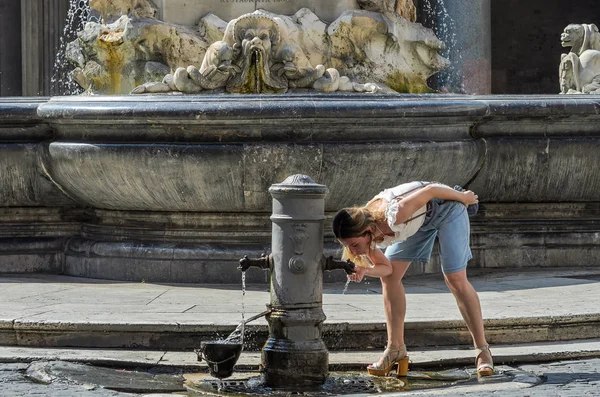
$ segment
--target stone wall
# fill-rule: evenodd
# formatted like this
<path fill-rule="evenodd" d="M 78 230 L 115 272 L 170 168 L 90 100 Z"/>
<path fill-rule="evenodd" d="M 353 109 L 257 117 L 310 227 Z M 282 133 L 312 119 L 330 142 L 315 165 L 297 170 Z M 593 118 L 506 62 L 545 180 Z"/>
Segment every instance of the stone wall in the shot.
<path fill-rule="evenodd" d="M 599 101 L 592 96 L 575 100 L 558 96 L 536 97 L 400 96 L 313 95 L 307 96 L 224 96 L 80 97 L 33 101 L 0 101 L 0 164 L 7 172 L 0 174 L 0 272 L 42 271 L 108 279 L 209 283 L 239 282 L 238 261 L 243 255 L 256 256 L 269 250 L 271 201 L 267 188 L 293 174 L 304 173 L 330 188 L 325 207 L 329 216 L 342 207 L 363 203 L 382 189 L 409 180 L 435 180 L 468 186 L 479 194 L 483 209 L 472 221 L 472 268 L 498 268 L 600 265 L 600 254 L 597 249 L 600 218 L 600 183 L 597 150 L 600 139 Z M 430 265 L 412 264 L 409 274 L 439 272 L 436 255 Z M 247 282 L 268 282 L 266 273 L 252 268 Z M 333 253 L 340 248 L 326 227 L 326 254 Z M 326 274 L 326 281 L 343 278 L 343 274 Z"/>

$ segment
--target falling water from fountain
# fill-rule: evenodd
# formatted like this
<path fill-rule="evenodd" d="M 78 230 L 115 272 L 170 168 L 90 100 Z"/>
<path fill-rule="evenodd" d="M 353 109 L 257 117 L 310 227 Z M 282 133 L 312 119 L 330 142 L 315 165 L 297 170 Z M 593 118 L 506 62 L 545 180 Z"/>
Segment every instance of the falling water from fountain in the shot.
<path fill-rule="evenodd" d="M 346 281 L 346 283 L 343 290 L 342 294 L 345 295 L 348 289 L 349 285 L 351 281 L 349 278 Z"/>
<path fill-rule="evenodd" d="M 86 23 L 91 21 L 100 22 L 100 18 L 93 15 L 92 10 L 89 5 L 89 0 L 70 0 L 69 9 L 67 15 L 64 29 L 60 41 L 58 52 L 54 62 L 53 70 L 53 74 L 51 78 L 51 94 L 60 96 L 81 94 L 83 90 L 73 79 L 70 72 L 74 69 L 66 57 L 67 48 L 67 44 L 77 38 L 77 32 L 82 31 Z"/>
<path fill-rule="evenodd" d="M 438 83 L 433 85 L 442 92 L 465 93 L 464 80 L 464 76 L 460 66 L 463 64 L 462 53 L 457 38 L 457 27 L 455 21 L 450 15 L 445 5 L 444 0 L 421 0 L 423 20 L 423 25 L 429 27 L 435 32 L 436 36 L 446 44 L 446 49 L 439 53 L 450 61 L 450 66 L 432 77 Z"/>
<path fill-rule="evenodd" d="M 242 302 L 241 307 L 242 305 L 241 334 L 241 343 L 243 347 L 245 332 L 245 306 L 246 284 L 246 273 L 244 270 L 242 273 Z"/>
<path fill-rule="evenodd" d="M 255 93 L 259 94 L 261 92 L 260 81 L 260 55 L 259 51 L 255 50 L 253 54 L 253 57 L 255 61 Z"/>

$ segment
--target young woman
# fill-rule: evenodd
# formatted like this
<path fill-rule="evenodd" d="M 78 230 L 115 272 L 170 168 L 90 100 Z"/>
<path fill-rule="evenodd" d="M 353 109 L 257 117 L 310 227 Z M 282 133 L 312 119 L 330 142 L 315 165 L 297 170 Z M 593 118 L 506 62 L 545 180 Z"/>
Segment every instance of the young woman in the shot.
<path fill-rule="evenodd" d="M 398 364 L 398 376 L 406 376 L 408 369 L 408 357 L 404 341 L 404 325 L 406 302 L 402 279 L 411 262 L 429 262 L 436 235 L 439 241 L 440 258 L 445 281 L 456 300 L 461 314 L 471 334 L 476 351 L 476 366 L 478 376 L 488 376 L 494 373 L 492 357 L 485 336 L 481 308 L 477 293 L 467 279 L 466 270 L 467 263 L 472 257 L 469 245 L 470 227 L 466 207 L 478 203 L 478 196 L 471 191 L 458 191 L 442 184 L 422 182 L 410 182 L 381 192 L 363 207 L 347 208 L 338 212 L 333 221 L 334 234 L 344 247 L 344 257 L 353 260 L 358 266 L 355 274 L 349 276 L 352 281 L 360 282 L 365 275 L 381 278 L 387 326 L 388 342 L 386 350 L 380 360 L 367 368 L 371 375 L 385 376 Z M 379 248 L 385 248 L 385 255 Z"/>

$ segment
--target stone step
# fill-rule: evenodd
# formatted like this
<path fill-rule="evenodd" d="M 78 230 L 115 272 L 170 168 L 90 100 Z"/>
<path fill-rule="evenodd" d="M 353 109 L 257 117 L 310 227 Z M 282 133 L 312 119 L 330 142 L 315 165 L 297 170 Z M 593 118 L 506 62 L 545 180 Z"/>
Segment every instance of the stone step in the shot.
<path fill-rule="evenodd" d="M 201 341 L 226 337 L 235 329 L 235 325 L 220 325 L 213 322 L 197 323 L 179 323 L 172 321 L 145 323 L 122 322 L 118 323 L 79 321 L 40 321 L 15 319 L 0 321 L 0 345 L 13 346 L 104 348 L 132 348 L 166 350 L 192 350 L 199 347 Z M 532 343 L 551 341 L 562 341 L 595 338 L 600 334 L 600 314 L 581 314 L 568 316 L 517 317 L 485 320 L 487 339 L 492 344 Z M 386 344 L 386 326 L 380 322 L 325 322 L 323 326 L 323 338 L 330 351 L 349 350 L 379 349 Z M 470 345 L 470 336 L 462 320 L 445 320 L 441 321 L 410 321 L 406 323 L 406 344 L 412 347 Z M 247 325 L 246 351 L 259 351 L 268 337 L 267 325 Z"/>
<path fill-rule="evenodd" d="M 0 363 L 7 363 L 57 360 L 123 368 L 140 368 L 161 367 L 182 369 L 190 372 L 199 371 L 206 371 L 206 362 L 198 362 L 196 354 L 192 351 L 175 351 L 153 350 L 49 348 L 6 346 L 0 346 Z M 528 363 L 600 357 L 600 339 L 586 339 L 586 340 L 497 345 L 491 347 L 496 365 L 515 365 Z M 442 367 L 471 366 L 474 360 L 474 351 L 468 346 L 450 346 L 433 348 L 409 348 L 411 367 L 421 369 L 434 369 Z M 329 355 L 330 371 L 358 370 L 364 370 L 365 365 L 378 359 L 381 354 L 380 350 L 331 351 Z M 237 371 L 257 371 L 260 363 L 260 352 L 250 352 L 244 351 L 239 359 L 236 367 Z"/>

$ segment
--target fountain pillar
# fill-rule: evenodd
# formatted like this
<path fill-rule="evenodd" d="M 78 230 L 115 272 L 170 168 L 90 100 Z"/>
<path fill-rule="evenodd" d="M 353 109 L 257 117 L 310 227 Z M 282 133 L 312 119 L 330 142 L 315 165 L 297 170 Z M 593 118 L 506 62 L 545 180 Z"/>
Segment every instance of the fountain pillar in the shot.
<path fill-rule="evenodd" d="M 304 387 L 319 386 L 323 384 L 328 375 L 328 351 L 321 337 L 321 326 L 326 317 L 322 309 L 323 257 L 324 200 L 328 190 L 326 186 L 315 183 L 310 177 L 303 175 L 292 175 L 281 183 L 272 185 L 269 190 L 273 199 L 272 234 L 271 312 L 267 317 L 269 324 L 269 337 L 262 351 L 263 376 L 266 384 L 271 387 Z"/>
<path fill-rule="evenodd" d="M 325 195 L 329 192 L 327 187 L 316 183 L 308 176 L 299 174 L 288 177 L 281 183 L 272 185 L 269 190 L 273 199 L 272 224 L 272 253 L 257 259 L 245 257 L 240 260 L 240 269 L 244 271 L 253 266 L 271 270 L 271 294 L 270 313 L 266 315 L 269 326 L 269 337 L 262 351 L 262 373 L 264 384 L 274 388 L 312 388 L 322 386 L 328 376 L 328 351 L 321 335 L 322 324 L 326 318 L 322 308 L 323 272 L 339 269 L 345 270 L 347 274 L 354 272 L 354 264 L 349 261 L 336 261 L 332 257 L 324 258 L 323 249 Z"/>

